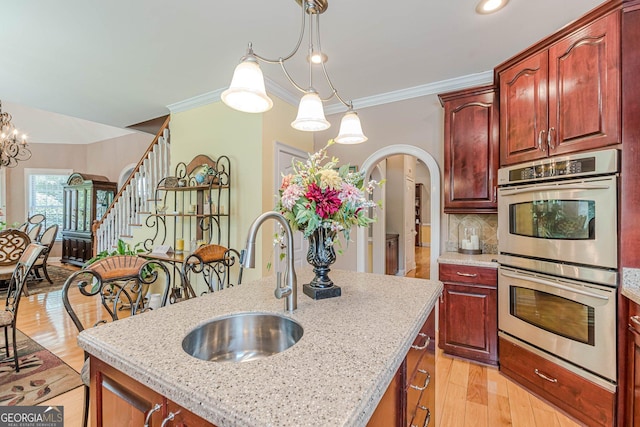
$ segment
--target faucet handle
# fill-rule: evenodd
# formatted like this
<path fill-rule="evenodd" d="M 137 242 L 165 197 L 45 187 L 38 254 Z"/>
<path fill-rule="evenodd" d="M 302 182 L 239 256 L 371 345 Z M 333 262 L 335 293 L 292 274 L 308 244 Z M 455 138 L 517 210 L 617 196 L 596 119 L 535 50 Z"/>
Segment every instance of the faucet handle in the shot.
<path fill-rule="evenodd" d="M 287 296 L 291 294 L 292 290 L 289 288 L 282 288 L 282 272 L 277 272 L 276 275 L 276 288 L 274 292 L 275 298 L 280 299 Z"/>

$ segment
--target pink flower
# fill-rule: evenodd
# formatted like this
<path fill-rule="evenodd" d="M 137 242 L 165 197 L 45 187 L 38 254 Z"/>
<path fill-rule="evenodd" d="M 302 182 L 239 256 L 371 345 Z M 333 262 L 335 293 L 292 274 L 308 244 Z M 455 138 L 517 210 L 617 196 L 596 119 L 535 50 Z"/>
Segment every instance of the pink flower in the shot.
<path fill-rule="evenodd" d="M 351 184 L 343 183 L 339 197 L 342 201 L 348 203 L 355 206 L 362 196 L 361 192 L 358 188 Z"/>
<path fill-rule="evenodd" d="M 321 188 L 316 183 L 312 183 L 309 187 L 307 192 L 305 195 L 307 199 L 316 202 L 316 212 L 322 219 L 326 219 L 337 212 L 341 206 L 341 202 L 338 196 L 339 192 L 335 190 L 328 188 L 323 192 Z"/>
<path fill-rule="evenodd" d="M 290 184 L 284 191 L 281 198 L 281 203 L 284 208 L 290 211 L 296 203 L 299 198 L 304 194 L 304 189 L 300 185 L 294 184 Z"/>

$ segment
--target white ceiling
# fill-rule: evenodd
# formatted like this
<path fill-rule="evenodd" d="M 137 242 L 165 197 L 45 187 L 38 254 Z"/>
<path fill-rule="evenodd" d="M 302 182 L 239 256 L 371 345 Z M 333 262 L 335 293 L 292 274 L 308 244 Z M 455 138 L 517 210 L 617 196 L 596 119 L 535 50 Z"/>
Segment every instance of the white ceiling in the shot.
<path fill-rule="evenodd" d="M 84 140 L 90 142 L 115 136 L 122 131 L 103 127 L 89 132 L 87 123 L 54 116 L 49 124 L 35 121 L 33 115 L 43 115 L 37 109 L 120 128 L 167 114 L 167 106 L 228 86 L 235 66 L 245 51 L 247 42 L 252 41 L 256 53 L 270 58 L 288 55 L 298 37 L 301 9 L 294 0 L 184 0 L 120 0 L 98 1 L 76 0 L 4 0 L 0 38 L 4 41 L 0 77 L 0 95 L 4 110 L 12 114 L 18 127 L 28 132 L 32 142 L 54 142 Z M 332 0 L 321 18 L 322 46 L 329 59 L 327 66 L 331 79 L 344 98 L 354 100 L 354 106 L 372 96 L 487 71 L 600 4 L 602 0 L 511 0 L 505 9 L 493 15 L 475 14 L 476 0 L 415 0 L 393 1 Z M 263 74 L 284 88 L 291 88 L 278 66 L 262 64 Z M 299 57 L 289 61 L 291 74 L 306 82 L 305 48 Z M 67 138 L 68 130 L 54 131 L 55 123 L 63 121 L 74 135 Z"/>

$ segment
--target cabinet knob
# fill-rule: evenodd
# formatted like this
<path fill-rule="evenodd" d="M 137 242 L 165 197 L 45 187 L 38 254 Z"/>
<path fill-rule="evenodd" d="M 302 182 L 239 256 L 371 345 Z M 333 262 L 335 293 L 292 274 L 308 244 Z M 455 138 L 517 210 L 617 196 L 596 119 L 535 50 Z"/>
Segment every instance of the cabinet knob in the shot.
<path fill-rule="evenodd" d="M 535 370 L 534 368 L 534 373 L 545 380 L 550 382 L 552 383 L 556 383 L 559 381 L 555 378 L 553 378 L 548 376 L 541 372 L 536 368 Z"/>
<path fill-rule="evenodd" d="M 543 152 L 547 151 L 546 150 L 544 143 L 544 136 L 546 132 L 546 130 L 542 129 L 539 133 L 537 141 L 537 148 Z"/>
<path fill-rule="evenodd" d="M 551 127 L 548 132 L 547 137 L 547 144 L 549 148 L 549 150 L 555 149 L 554 138 L 552 137 L 552 133 L 556 133 L 554 127 Z"/>
<path fill-rule="evenodd" d="M 157 403 L 156 403 L 152 409 L 148 412 L 146 417 L 145 420 L 144 427 L 149 427 L 149 424 L 152 414 L 158 411 L 162 408 L 161 404 Z"/>

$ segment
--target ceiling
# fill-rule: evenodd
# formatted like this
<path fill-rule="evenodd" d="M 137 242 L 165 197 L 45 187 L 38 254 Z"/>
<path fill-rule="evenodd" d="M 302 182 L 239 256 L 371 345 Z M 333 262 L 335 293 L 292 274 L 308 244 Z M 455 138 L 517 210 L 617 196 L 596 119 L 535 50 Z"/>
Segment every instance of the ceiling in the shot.
<path fill-rule="evenodd" d="M 167 106 L 227 87 L 235 67 L 251 40 L 257 54 L 272 58 L 288 55 L 297 40 L 300 21 L 300 8 L 294 0 L 247 1 L 229 0 L 115 0 L 96 2 L 83 0 L 35 1 L 9 0 L 3 2 L 0 38 L 4 40 L 0 80 L 0 95 L 4 111 L 11 113 L 17 126 L 29 133 L 31 142 L 62 142 L 66 131 L 71 133 L 67 140 L 81 141 L 87 131 L 86 142 L 93 142 L 111 132 L 116 137 L 121 128 L 167 114 Z M 600 4 L 603 0 L 511 0 L 505 9 L 493 15 L 475 14 L 476 0 L 405 0 L 400 3 L 388 1 L 332 0 L 320 20 L 323 50 L 330 57 L 327 66 L 330 77 L 344 99 L 353 99 L 355 107 L 370 97 L 487 71 Z M 306 48 L 287 64 L 294 78 L 306 82 Z M 293 90 L 277 65 L 262 64 L 262 70 L 269 79 L 286 90 Z M 70 128 L 52 136 L 58 121 L 67 122 Z M 91 131 L 85 120 L 108 126 Z M 42 116 L 43 111 L 55 113 L 48 125 Z M 63 116 L 82 119 L 79 123 Z"/>

